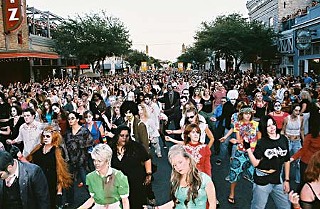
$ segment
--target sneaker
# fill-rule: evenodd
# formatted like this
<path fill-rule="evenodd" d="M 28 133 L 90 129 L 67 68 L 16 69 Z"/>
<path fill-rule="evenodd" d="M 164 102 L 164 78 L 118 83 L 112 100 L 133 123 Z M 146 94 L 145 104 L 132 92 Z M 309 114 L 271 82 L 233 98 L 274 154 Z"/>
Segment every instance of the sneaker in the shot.
<path fill-rule="evenodd" d="M 227 181 L 230 181 L 230 176 L 229 175 L 225 177 L 226 182 Z"/>
<path fill-rule="evenodd" d="M 216 165 L 220 166 L 222 162 L 219 158 L 217 161 L 216 159 Z"/>

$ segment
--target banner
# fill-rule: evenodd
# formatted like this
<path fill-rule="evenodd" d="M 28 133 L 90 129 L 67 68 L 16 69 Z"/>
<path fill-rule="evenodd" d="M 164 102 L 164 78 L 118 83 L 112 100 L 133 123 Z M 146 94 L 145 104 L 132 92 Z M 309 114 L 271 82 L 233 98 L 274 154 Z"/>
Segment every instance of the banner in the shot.
<path fill-rule="evenodd" d="M 183 72 L 183 62 L 179 62 L 178 65 L 178 70 L 179 72 Z"/>
<path fill-rule="evenodd" d="M 21 24 L 23 19 L 22 12 L 22 4 L 21 0 L 4 0 L 3 3 L 3 18 L 4 32 L 7 34 L 15 30 L 20 27 Z"/>
<path fill-rule="evenodd" d="M 190 71 L 191 71 L 191 63 L 187 63 L 187 69 L 185 70 Z"/>
<path fill-rule="evenodd" d="M 147 63 L 148 62 L 141 62 L 141 70 L 142 72 L 146 72 L 148 68 Z"/>

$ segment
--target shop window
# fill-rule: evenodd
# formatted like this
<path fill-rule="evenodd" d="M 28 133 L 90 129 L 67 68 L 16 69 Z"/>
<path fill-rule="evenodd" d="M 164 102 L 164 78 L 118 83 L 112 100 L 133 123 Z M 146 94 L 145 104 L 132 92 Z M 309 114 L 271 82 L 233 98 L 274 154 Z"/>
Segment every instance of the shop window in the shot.
<path fill-rule="evenodd" d="M 17 35 L 18 40 L 18 44 L 22 44 L 23 42 L 22 36 L 22 32 L 20 31 Z"/>
<path fill-rule="evenodd" d="M 313 47 L 313 54 L 320 54 L 320 42 L 316 43 L 314 43 L 312 47 Z"/>

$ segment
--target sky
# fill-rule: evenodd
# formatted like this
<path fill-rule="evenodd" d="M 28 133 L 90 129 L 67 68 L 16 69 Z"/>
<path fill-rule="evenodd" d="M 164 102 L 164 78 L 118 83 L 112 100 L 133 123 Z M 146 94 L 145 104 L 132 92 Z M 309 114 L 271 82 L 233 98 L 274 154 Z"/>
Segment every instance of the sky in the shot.
<path fill-rule="evenodd" d="M 107 15 L 119 18 L 124 24 L 129 31 L 132 48 L 145 52 L 147 44 L 149 49 L 149 56 L 162 60 L 166 60 L 175 61 L 178 56 L 181 55 L 182 45 L 191 46 L 194 42 L 194 36 L 197 31 L 201 29 L 201 23 L 205 21 L 212 22 L 218 15 L 227 15 L 233 13 L 239 13 L 246 17 L 248 12 L 246 8 L 246 4 L 247 0 L 26 0 L 29 7 L 34 7 L 42 11 L 49 11 L 64 18 L 71 17 L 78 15 L 83 16 L 84 14 L 97 13 L 102 10 L 106 11 Z"/>

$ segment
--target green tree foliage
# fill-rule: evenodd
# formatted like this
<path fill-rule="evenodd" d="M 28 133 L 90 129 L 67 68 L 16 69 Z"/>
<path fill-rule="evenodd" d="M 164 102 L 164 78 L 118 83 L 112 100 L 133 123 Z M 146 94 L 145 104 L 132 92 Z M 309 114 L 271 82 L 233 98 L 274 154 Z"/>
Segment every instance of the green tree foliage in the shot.
<path fill-rule="evenodd" d="M 240 66 L 244 61 L 254 63 L 259 59 L 268 60 L 272 59 L 275 55 L 276 51 L 276 46 L 274 42 L 276 35 L 272 29 L 266 27 L 262 24 L 258 22 L 250 22 L 245 18 L 238 14 L 232 14 L 227 16 L 223 15 L 218 17 L 212 22 L 202 22 L 202 27 L 195 35 L 196 42 L 195 46 L 201 49 L 209 49 L 215 52 L 217 56 L 225 58 L 230 56 L 235 59 L 236 70 L 239 70 Z"/>
<path fill-rule="evenodd" d="M 126 54 L 131 46 L 131 42 L 129 39 L 129 32 L 121 21 L 117 18 L 107 16 L 105 12 L 101 10 L 101 13 L 89 14 L 85 14 L 84 17 L 78 16 L 74 19 L 69 18 L 60 25 L 58 27 L 55 33 L 53 33 L 53 37 L 56 41 L 56 48 L 59 53 L 65 57 L 75 57 L 83 62 L 87 62 L 92 64 L 96 61 L 104 60 L 106 56 L 118 56 Z"/>
<path fill-rule="evenodd" d="M 132 66 L 140 66 L 143 61 L 147 62 L 148 65 L 154 64 L 156 67 L 160 67 L 160 60 L 156 59 L 153 57 L 151 57 L 144 53 L 137 50 L 130 50 L 130 52 L 125 56 L 125 60 L 129 62 Z"/>
<path fill-rule="evenodd" d="M 186 50 L 186 52 L 179 56 L 177 59 L 178 62 L 183 62 L 184 64 L 188 63 L 192 63 L 203 64 L 208 60 L 208 56 L 209 56 L 207 52 L 203 49 L 198 47 L 192 46 L 193 47 L 188 47 Z"/>

